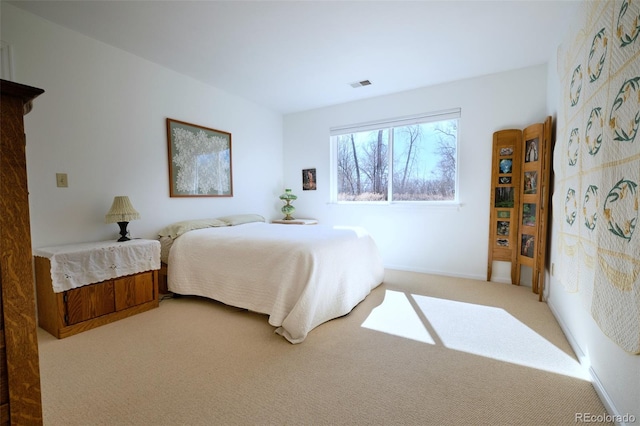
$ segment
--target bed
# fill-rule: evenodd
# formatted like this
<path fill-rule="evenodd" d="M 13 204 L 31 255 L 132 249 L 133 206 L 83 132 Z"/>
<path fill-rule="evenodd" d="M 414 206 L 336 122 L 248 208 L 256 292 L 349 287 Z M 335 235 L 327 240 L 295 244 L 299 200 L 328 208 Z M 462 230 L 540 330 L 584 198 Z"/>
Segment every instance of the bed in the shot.
<path fill-rule="evenodd" d="M 168 290 L 176 294 L 202 296 L 233 306 L 268 315 L 268 322 L 276 328 L 276 332 L 293 344 L 302 342 L 311 330 L 323 323 L 347 314 L 383 281 L 384 271 L 378 249 L 373 239 L 362 227 L 334 227 L 315 225 L 268 224 L 259 215 L 237 215 L 211 220 L 181 222 L 181 228 L 159 233 L 164 250 L 164 260 L 168 265 Z"/>

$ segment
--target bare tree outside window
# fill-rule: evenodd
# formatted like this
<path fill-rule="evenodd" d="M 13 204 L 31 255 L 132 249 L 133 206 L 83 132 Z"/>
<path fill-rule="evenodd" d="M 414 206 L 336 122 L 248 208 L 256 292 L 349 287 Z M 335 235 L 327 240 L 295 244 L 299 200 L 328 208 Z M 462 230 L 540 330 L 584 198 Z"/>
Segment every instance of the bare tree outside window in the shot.
<path fill-rule="evenodd" d="M 337 150 L 338 156 L 338 201 L 386 201 L 388 192 L 388 129 L 369 132 L 362 132 L 338 136 Z"/>
<path fill-rule="evenodd" d="M 337 185 L 338 201 L 452 201 L 456 199 L 456 178 L 457 138 L 458 118 L 440 121 L 436 121 L 348 134 L 336 136 L 337 154 Z"/>

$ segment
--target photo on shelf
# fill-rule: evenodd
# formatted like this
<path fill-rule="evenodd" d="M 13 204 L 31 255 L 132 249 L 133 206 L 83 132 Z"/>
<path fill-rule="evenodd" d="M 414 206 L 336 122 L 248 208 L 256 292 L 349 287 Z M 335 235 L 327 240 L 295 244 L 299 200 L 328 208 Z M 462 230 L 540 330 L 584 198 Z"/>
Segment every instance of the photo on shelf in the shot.
<path fill-rule="evenodd" d="M 495 190 L 495 208 L 514 208 L 514 187 L 496 187 Z"/>
<path fill-rule="evenodd" d="M 537 171 L 533 171 L 529 172 L 524 172 L 524 194 L 537 194 Z"/>
<path fill-rule="evenodd" d="M 501 159 L 499 163 L 499 167 L 500 173 L 505 174 L 511 173 L 512 171 L 512 159 Z"/>
<path fill-rule="evenodd" d="M 538 145 L 539 141 L 537 137 L 536 139 L 527 140 L 525 148 L 525 163 L 531 162 L 538 161 Z"/>
<path fill-rule="evenodd" d="M 502 156 L 508 156 L 513 155 L 514 150 L 513 147 L 502 147 L 504 148 L 500 148 L 500 152 L 499 155 Z"/>
<path fill-rule="evenodd" d="M 497 224 L 497 233 L 498 235 L 507 236 L 509 235 L 510 223 L 509 221 L 498 221 Z"/>
<path fill-rule="evenodd" d="M 535 226 L 536 222 L 536 204 L 530 203 L 523 203 L 522 220 L 522 225 L 527 226 Z"/>
<path fill-rule="evenodd" d="M 521 255 L 532 258 L 534 257 L 534 236 L 525 234 L 522 235 L 521 246 Z"/>

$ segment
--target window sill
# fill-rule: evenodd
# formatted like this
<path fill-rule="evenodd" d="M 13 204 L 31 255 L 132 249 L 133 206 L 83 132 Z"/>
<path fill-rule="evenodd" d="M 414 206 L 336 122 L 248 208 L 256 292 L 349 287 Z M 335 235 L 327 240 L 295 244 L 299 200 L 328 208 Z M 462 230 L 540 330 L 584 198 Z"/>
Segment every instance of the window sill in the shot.
<path fill-rule="evenodd" d="M 439 210 L 456 210 L 458 211 L 462 208 L 463 204 L 459 202 L 390 202 L 378 202 L 356 201 L 350 201 L 346 202 L 330 202 L 326 205 L 333 206 L 348 206 L 352 207 L 363 206 L 397 209 L 416 209 Z"/>

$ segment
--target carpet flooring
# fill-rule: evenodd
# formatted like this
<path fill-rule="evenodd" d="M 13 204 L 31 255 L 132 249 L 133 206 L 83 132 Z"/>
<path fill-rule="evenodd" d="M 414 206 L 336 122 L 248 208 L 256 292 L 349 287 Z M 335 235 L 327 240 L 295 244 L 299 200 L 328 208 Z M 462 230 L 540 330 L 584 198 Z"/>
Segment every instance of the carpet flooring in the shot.
<path fill-rule="evenodd" d="M 200 298 L 186 297 L 162 300 L 159 308 L 60 340 L 38 329 L 44 425 L 503 425 L 573 425 L 580 413 L 601 414 L 607 413 L 546 303 L 540 303 L 528 287 L 388 270 L 384 282 L 349 314 L 313 329 L 303 343 L 294 346 L 274 333 L 265 316 Z"/>

